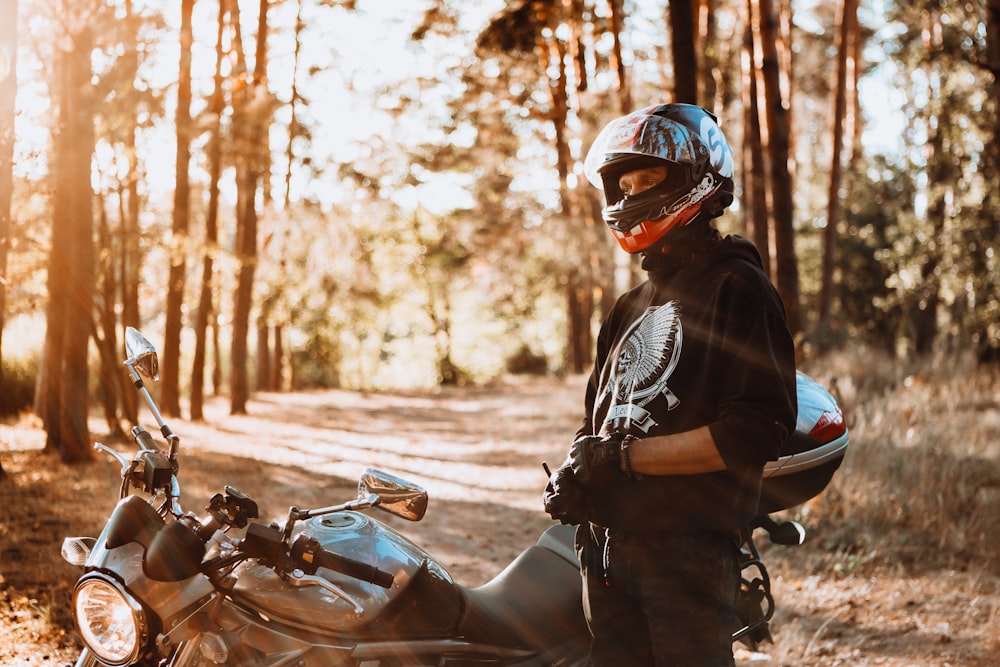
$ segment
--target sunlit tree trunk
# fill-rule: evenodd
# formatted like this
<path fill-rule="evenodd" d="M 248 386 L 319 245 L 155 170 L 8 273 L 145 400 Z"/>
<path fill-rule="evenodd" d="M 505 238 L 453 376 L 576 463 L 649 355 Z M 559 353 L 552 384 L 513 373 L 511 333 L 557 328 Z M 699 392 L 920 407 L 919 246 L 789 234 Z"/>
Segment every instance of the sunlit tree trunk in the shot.
<path fill-rule="evenodd" d="M 273 327 L 273 353 L 274 357 L 271 366 L 271 377 L 270 384 L 272 391 L 282 391 L 284 388 L 284 329 L 280 324 Z"/>
<path fill-rule="evenodd" d="M 15 102 L 17 90 L 16 65 L 17 43 L 17 0 L 0 0 L 0 396 L 5 393 L 3 358 L 3 335 L 6 315 L 7 267 L 11 232 L 12 166 L 15 135 Z M 0 477 L 4 472 L 0 466 Z"/>
<path fill-rule="evenodd" d="M 110 227 L 104 197 L 97 198 L 98 220 L 96 240 L 100 251 L 97 256 L 97 283 L 94 313 L 93 338 L 100 359 L 97 395 L 104 409 L 105 418 L 112 438 L 124 438 L 125 434 L 120 421 L 119 405 L 125 386 L 122 380 L 125 375 L 122 371 L 122 360 L 118 346 L 116 306 L 119 293 L 115 259 L 120 253 Z"/>
<path fill-rule="evenodd" d="M 170 248 L 170 268 L 167 288 L 163 353 L 161 357 L 161 383 L 160 408 L 165 416 L 178 416 L 180 412 L 179 395 L 180 341 L 182 326 L 182 307 L 184 294 L 190 211 L 190 186 L 189 169 L 191 152 L 192 124 L 191 116 L 192 78 L 191 66 L 193 37 L 192 16 L 194 0 L 181 0 L 180 54 L 177 105 L 175 116 L 176 148 L 175 183 L 173 206 L 172 242 Z"/>
<path fill-rule="evenodd" d="M 93 458 L 87 421 L 88 405 L 88 345 L 91 332 L 94 282 L 94 251 L 90 167 L 94 141 L 93 116 L 89 94 L 91 90 L 90 53 L 94 42 L 91 30 L 84 28 L 71 36 L 72 50 L 57 53 L 53 69 L 55 76 L 54 97 L 58 110 L 58 134 L 53 142 L 52 170 L 53 178 L 53 227 L 48 269 L 48 302 L 43 360 L 36 403 L 46 431 L 46 451 L 57 452 L 64 462 L 89 461 Z"/>
<path fill-rule="evenodd" d="M 591 323 L 594 312 L 594 283 L 591 252 L 593 246 L 591 234 L 571 234 L 567 236 L 575 241 L 570 255 L 581 259 L 565 274 L 565 293 L 567 301 L 567 365 L 571 372 L 579 373 L 584 371 L 590 359 L 592 342 Z M 547 62 L 544 71 L 552 69 L 557 73 L 554 79 L 548 81 L 552 111 L 551 118 L 553 125 L 557 172 L 559 180 L 560 206 L 563 220 L 573 229 L 586 229 L 577 201 L 568 184 L 572 158 L 570 153 L 567 123 L 570 102 L 568 96 L 569 83 L 566 65 L 566 44 L 554 34 L 546 44 L 544 37 L 539 40 L 539 51 Z"/>
<path fill-rule="evenodd" d="M 773 271 L 770 248 L 771 244 L 767 196 L 767 174 L 761 129 L 758 80 L 759 72 L 758 62 L 759 48 L 752 25 L 755 8 L 753 0 L 747 1 L 744 30 L 744 51 L 742 60 L 744 117 L 743 184 L 744 213 L 748 235 L 760 253 L 765 270 L 773 280 Z"/>
<path fill-rule="evenodd" d="M 776 285 L 784 303 L 789 327 L 794 334 L 802 330 L 800 306 L 798 269 L 794 246 L 792 179 L 790 171 L 790 127 L 787 109 L 781 93 L 781 75 L 778 49 L 778 17 L 772 0 L 757 0 L 760 19 L 760 32 L 759 39 L 763 55 L 762 68 L 767 127 L 772 215 L 774 224 L 776 264 Z"/>
<path fill-rule="evenodd" d="M 236 146 L 238 202 L 237 219 L 237 257 L 240 263 L 238 271 L 234 305 L 231 353 L 231 403 L 230 410 L 232 414 L 245 414 L 249 398 L 248 361 L 248 335 L 254 277 L 257 258 L 257 218 L 256 197 L 265 161 L 258 151 L 267 151 L 266 144 L 262 144 L 262 138 L 266 135 L 267 115 L 261 108 L 267 104 L 267 24 L 268 0 L 260 0 L 254 72 L 251 84 L 244 90 L 245 94 L 238 107 L 234 99 L 234 126 L 239 126 Z"/>
<path fill-rule="evenodd" d="M 622 54 L 622 46 L 621 33 L 623 26 L 623 0 L 609 0 L 610 23 L 613 40 L 613 61 L 612 65 L 616 73 L 616 90 L 618 98 L 620 116 L 630 112 L 632 106 L 630 86 Z"/>
<path fill-rule="evenodd" d="M 270 329 L 266 318 L 263 314 L 271 310 L 262 302 L 260 309 L 262 315 L 258 318 L 256 338 L 257 342 L 257 371 L 254 388 L 259 391 L 271 391 L 271 369 Z"/>
<path fill-rule="evenodd" d="M 826 227 L 823 234 L 819 320 L 822 327 L 828 326 L 834 305 L 835 285 L 835 271 L 837 251 L 838 227 L 841 215 L 841 202 L 840 195 L 844 157 L 844 139 L 847 108 L 848 64 L 857 9 L 856 0 L 843 0 L 837 47 L 837 78 L 835 86 L 832 122 L 832 155 L 829 184 Z"/>
<path fill-rule="evenodd" d="M 121 306 L 121 327 L 140 327 L 140 314 L 138 296 L 142 258 L 140 248 L 139 213 L 140 209 L 139 188 L 139 171 L 136 142 L 138 132 L 137 121 L 134 114 L 124 135 L 124 151 L 126 163 L 126 175 L 124 183 L 120 182 L 119 199 L 120 234 L 119 279 Z M 124 35 L 124 52 L 122 56 L 122 69 L 129 81 L 134 79 L 139 66 L 137 30 L 127 30 Z M 136 423 L 138 416 L 138 394 L 127 386 L 127 377 L 119 366 L 117 376 L 122 388 L 121 395 L 123 416 L 129 423 Z M 136 23 L 132 0 L 125 0 L 125 12 L 130 25 Z"/>
<path fill-rule="evenodd" d="M 725 89 L 724 81 L 727 77 L 723 76 L 720 70 L 720 62 L 722 50 L 718 34 L 716 16 L 717 0 L 698 0 L 695 8 L 694 29 L 697 41 L 696 50 L 698 57 L 698 77 L 700 105 L 713 112 L 717 112 L 724 108 L 720 88 Z"/>
<path fill-rule="evenodd" d="M 205 247 L 202 259 L 202 272 L 198 305 L 195 324 L 195 344 L 192 365 L 190 396 L 190 415 L 193 420 L 202 420 L 204 416 L 204 387 L 207 344 L 207 329 L 214 314 L 213 293 L 214 256 L 217 249 L 218 234 L 219 184 L 222 168 L 222 116 L 225 111 L 224 82 L 222 69 L 226 55 L 224 41 L 227 10 L 227 2 L 219 1 L 216 58 L 213 93 L 210 108 L 214 122 L 208 145 L 209 177 L 209 201 L 205 225 Z"/>

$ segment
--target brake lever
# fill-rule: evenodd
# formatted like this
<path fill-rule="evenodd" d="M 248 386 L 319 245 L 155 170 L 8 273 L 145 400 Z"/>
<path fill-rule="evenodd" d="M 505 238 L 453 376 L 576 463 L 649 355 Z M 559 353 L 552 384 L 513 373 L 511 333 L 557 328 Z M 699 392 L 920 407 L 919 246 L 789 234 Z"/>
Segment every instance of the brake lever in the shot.
<path fill-rule="evenodd" d="M 132 466 L 132 462 L 115 450 L 103 444 L 104 443 L 95 442 L 94 449 L 104 451 L 118 461 L 121 466 L 121 473 L 123 476 L 127 474 Z"/>
<path fill-rule="evenodd" d="M 285 572 L 280 575 L 283 580 L 295 587 L 317 586 L 324 589 L 353 607 L 354 614 L 361 615 L 364 611 L 364 607 L 354 598 L 342 589 L 319 575 L 311 575 L 297 569 L 290 572 Z"/>

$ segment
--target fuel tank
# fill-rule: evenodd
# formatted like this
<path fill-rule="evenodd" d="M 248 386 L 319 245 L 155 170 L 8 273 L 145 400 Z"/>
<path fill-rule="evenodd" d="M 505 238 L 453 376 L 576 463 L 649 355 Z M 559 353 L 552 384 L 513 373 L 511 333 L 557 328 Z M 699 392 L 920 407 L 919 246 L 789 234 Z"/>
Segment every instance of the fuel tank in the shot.
<path fill-rule="evenodd" d="M 460 610 L 459 593 L 451 576 L 422 549 L 393 529 L 368 515 L 356 512 L 343 512 L 305 520 L 297 527 L 296 534 L 303 533 L 316 540 L 328 551 L 375 566 L 393 575 L 393 585 L 388 589 L 321 567 L 314 576 L 281 578 L 271 569 L 251 560 L 237 568 L 238 581 L 232 596 L 237 604 L 282 624 L 311 631 L 360 638 L 376 633 L 382 635 L 434 635 L 447 632 L 455 625 Z"/>

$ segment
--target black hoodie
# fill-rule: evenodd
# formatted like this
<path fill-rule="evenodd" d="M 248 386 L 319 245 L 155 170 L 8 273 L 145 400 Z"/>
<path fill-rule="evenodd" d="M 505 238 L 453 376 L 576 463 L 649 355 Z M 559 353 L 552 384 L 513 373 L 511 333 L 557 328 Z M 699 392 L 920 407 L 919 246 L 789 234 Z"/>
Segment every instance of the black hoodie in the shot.
<path fill-rule="evenodd" d="M 670 251 L 670 263 L 650 268 L 648 280 L 620 297 L 603 323 L 598 340 L 596 362 L 586 393 L 586 417 L 578 435 L 627 432 L 639 438 L 677 433 L 708 425 L 727 470 L 708 474 L 665 476 L 640 475 L 609 487 L 595 503 L 592 521 L 619 531 L 735 532 L 755 516 L 764 462 L 778 458 L 781 446 L 795 428 L 796 405 L 794 349 L 780 298 L 763 271 L 760 256 L 750 242 L 735 236 L 721 238 L 713 233 L 711 241 L 700 240 L 692 252 Z"/>

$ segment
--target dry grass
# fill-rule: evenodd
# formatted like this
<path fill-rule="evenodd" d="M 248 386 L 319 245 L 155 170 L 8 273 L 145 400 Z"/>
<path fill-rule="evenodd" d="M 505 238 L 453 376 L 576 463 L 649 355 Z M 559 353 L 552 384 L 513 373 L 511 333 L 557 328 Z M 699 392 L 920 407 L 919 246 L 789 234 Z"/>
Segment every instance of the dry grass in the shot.
<path fill-rule="evenodd" d="M 843 356 L 825 361 L 816 376 L 836 392 L 852 432 L 849 456 L 820 502 L 802 509 L 813 512 L 810 521 L 839 529 L 829 531 L 839 540 L 851 535 L 854 544 L 842 545 L 854 551 L 871 554 L 877 544 L 893 545 L 885 557 L 906 571 L 922 567 L 983 568 L 1000 575 L 1000 372 L 995 368 L 979 368 L 967 361 L 953 360 L 910 370 L 883 359 L 854 359 Z"/>

